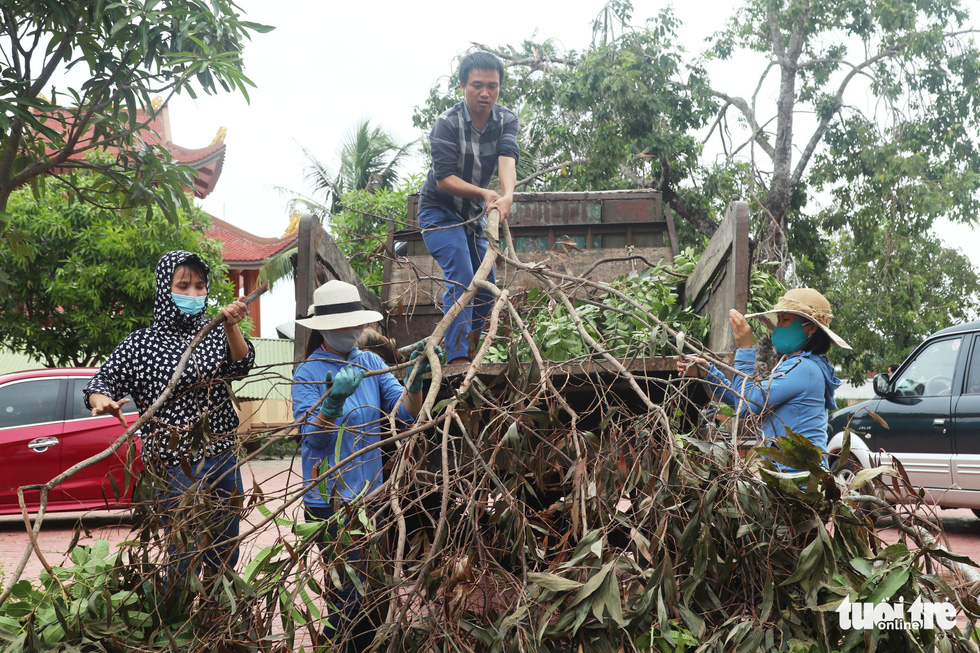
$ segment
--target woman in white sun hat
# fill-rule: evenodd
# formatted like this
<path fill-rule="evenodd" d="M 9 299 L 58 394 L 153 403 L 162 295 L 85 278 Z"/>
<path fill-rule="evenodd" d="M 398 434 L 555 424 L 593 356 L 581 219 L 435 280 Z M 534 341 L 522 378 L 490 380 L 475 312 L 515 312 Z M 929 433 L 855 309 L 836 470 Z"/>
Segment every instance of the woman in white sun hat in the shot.
<path fill-rule="evenodd" d="M 311 354 L 296 368 L 292 390 L 293 413 L 301 436 L 303 478 L 307 484 L 340 461 L 381 440 L 389 429 L 388 415 L 405 393 L 395 416 L 403 422 L 412 422 L 422 407 L 423 375 L 429 371 L 428 360 L 414 352 L 412 357 L 420 367 L 406 393 L 402 384 L 389 372 L 365 377 L 366 371 L 387 370 L 388 366 L 376 353 L 359 350 L 356 344 L 365 326 L 383 319 L 379 312 L 363 309 L 356 286 L 333 279 L 316 289 L 309 315 L 298 318 L 295 323 L 311 328 Z M 323 535 L 328 542 L 336 542 L 338 520 L 333 518 L 336 512 L 344 511 L 341 523 L 347 522 L 348 506 L 378 487 L 383 481 L 381 450 L 374 449 L 356 458 L 308 490 L 304 497 L 306 520 L 329 523 Z M 338 596 L 332 597 L 336 610 L 329 615 L 324 634 L 332 640 L 338 651 L 365 651 L 373 639 L 374 626 L 362 615 L 361 602 L 352 584 L 348 582 Z M 356 543 L 342 551 L 350 564 L 360 558 L 360 546 Z M 311 411 L 330 384 L 330 393 L 318 408 Z"/>
<path fill-rule="evenodd" d="M 806 437 L 822 452 L 827 453 L 828 409 L 835 408 L 834 393 L 842 382 L 835 377 L 833 368 L 825 356 L 832 344 L 850 350 L 849 345 L 829 328 L 832 317 L 831 305 L 821 293 L 808 287 L 788 290 L 771 310 L 744 316 L 736 310 L 730 310 L 730 322 L 736 344 L 735 369 L 748 377 L 753 376 L 756 359 L 751 328 L 746 318 L 760 318 L 772 331 L 772 345 L 783 357 L 766 380 L 756 382 L 737 373 L 729 382 L 718 369 L 701 358 L 676 357 L 679 374 L 704 378 L 716 398 L 740 411 L 742 415 L 760 415 L 764 440 L 772 441 L 785 435 L 787 428 Z M 786 471 L 793 470 L 777 465 Z"/>

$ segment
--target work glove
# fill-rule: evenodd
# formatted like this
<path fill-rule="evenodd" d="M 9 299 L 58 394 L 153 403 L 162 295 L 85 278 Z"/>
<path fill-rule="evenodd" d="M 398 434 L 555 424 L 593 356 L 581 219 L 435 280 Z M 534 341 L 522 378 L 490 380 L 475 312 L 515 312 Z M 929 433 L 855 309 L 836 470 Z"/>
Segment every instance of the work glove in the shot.
<path fill-rule="evenodd" d="M 320 412 L 325 418 L 335 419 L 341 417 L 344 412 L 344 404 L 347 398 L 351 396 L 359 385 L 364 376 L 364 370 L 357 370 L 352 366 L 348 365 L 340 370 L 335 377 L 328 371 L 325 382 L 330 393 L 320 406 Z"/>
<path fill-rule="evenodd" d="M 423 388 L 423 378 L 425 374 L 431 371 L 431 365 L 427 357 L 422 356 L 425 346 L 425 342 L 419 342 L 415 351 L 413 351 L 410 357 L 410 362 L 406 369 L 406 379 L 409 379 L 416 364 L 418 365 L 418 371 L 408 388 L 409 393 L 414 393 L 421 392 Z M 436 346 L 433 348 L 440 361 L 444 361 L 444 355 L 441 347 Z"/>

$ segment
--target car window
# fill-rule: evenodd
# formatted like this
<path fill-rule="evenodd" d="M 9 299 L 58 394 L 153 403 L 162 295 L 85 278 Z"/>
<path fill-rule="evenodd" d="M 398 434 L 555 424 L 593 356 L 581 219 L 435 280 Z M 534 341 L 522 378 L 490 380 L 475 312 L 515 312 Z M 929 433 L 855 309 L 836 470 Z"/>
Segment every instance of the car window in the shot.
<path fill-rule="evenodd" d="M 82 377 L 72 379 L 72 383 L 73 389 L 71 402 L 72 412 L 70 419 L 78 419 L 91 417 L 91 410 L 86 407 L 84 401 L 84 395 L 83 391 L 85 387 L 91 379 L 91 377 Z M 138 412 L 134 402 L 131 400 L 123 406 L 123 414 L 130 414 Z"/>
<path fill-rule="evenodd" d="M 966 394 L 980 394 L 980 338 L 976 338 L 974 343 L 970 366 L 967 375 Z"/>
<path fill-rule="evenodd" d="M 58 399 L 61 383 L 61 379 L 36 379 L 10 383 L 0 387 L 0 428 L 52 422 L 57 420 Z"/>
<path fill-rule="evenodd" d="M 949 338 L 929 344 L 916 357 L 897 377 L 893 386 L 898 394 L 904 396 L 950 396 L 952 387 L 952 379 L 958 354 L 962 344 L 962 338 Z"/>

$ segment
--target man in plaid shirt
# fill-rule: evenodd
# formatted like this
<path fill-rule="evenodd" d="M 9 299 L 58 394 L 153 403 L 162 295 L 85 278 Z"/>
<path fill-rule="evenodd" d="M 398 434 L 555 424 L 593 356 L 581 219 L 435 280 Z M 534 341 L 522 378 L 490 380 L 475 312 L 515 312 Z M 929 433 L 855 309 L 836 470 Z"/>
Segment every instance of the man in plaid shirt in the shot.
<path fill-rule="evenodd" d="M 510 213 L 516 181 L 516 164 L 519 157 L 517 138 L 519 123 L 515 112 L 496 104 L 504 73 L 503 65 L 494 55 L 478 51 L 465 56 L 459 67 L 459 81 L 465 99 L 443 113 L 437 120 L 430 134 L 432 165 L 420 196 L 418 219 L 427 248 L 442 269 L 445 278 L 444 311 L 448 311 L 468 287 L 486 251 L 487 243 L 482 234 L 486 224 L 486 211 L 496 207 L 504 220 Z M 444 337 L 449 364 L 469 363 L 468 334 L 472 331 L 480 332 L 492 306 L 493 296 L 483 289 L 450 325 Z M 499 175 L 500 192 L 488 188 L 495 172 Z M 492 271 L 488 280 L 494 282 Z"/>

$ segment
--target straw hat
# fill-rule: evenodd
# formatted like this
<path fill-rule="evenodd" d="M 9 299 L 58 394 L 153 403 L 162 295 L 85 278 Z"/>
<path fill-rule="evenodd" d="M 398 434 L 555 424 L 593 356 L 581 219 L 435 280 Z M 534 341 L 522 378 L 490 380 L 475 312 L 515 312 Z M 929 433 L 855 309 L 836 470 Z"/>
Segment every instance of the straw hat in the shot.
<path fill-rule="evenodd" d="M 383 320 L 383 316 L 374 310 L 364 310 L 357 287 L 338 280 L 331 280 L 317 288 L 313 295 L 313 302 L 306 316 L 297 316 L 296 323 L 314 330 L 333 330 L 361 326 Z"/>
<path fill-rule="evenodd" d="M 831 330 L 829 326 L 833 316 L 830 303 L 823 295 L 814 289 L 806 288 L 796 288 L 788 291 L 780 298 L 772 309 L 768 311 L 746 315 L 745 318 L 762 317 L 771 329 L 778 319 L 776 315 L 781 312 L 789 313 L 803 317 L 814 323 L 827 334 L 834 343 L 842 348 L 851 349 L 847 342 Z"/>

